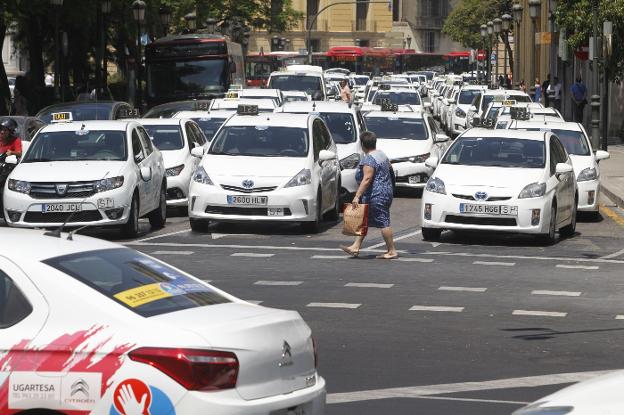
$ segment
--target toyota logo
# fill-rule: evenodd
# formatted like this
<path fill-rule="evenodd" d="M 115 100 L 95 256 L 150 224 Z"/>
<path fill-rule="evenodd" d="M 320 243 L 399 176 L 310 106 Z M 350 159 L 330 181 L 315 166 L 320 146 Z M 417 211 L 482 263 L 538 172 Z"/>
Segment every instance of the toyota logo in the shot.
<path fill-rule="evenodd" d="M 254 183 L 253 180 L 247 179 L 242 182 L 242 186 L 247 189 L 250 189 L 254 187 Z"/>
<path fill-rule="evenodd" d="M 485 200 L 488 198 L 488 194 L 486 192 L 480 191 L 478 193 L 477 191 L 474 195 L 475 200 Z"/>

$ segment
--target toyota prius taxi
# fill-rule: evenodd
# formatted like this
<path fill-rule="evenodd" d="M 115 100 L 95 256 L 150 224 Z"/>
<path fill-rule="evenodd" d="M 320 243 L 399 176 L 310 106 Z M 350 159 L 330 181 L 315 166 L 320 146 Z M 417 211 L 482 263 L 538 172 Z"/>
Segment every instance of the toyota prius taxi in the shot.
<path fill-rule="evenodd" d="M 460 135 L 449 148 L 441 159 L 429 158 L 425 164 L 436 168 L 425 188 L 422 199 L 422 232 L 425 240 L 437 240 L 444 229 L 457 230 L 475 230 L 524 233 L 537 235 L 544 243 L 554 243 L 556 230 L 560 231 L 561 236 L 572 236 L 575 231 L 578 193 L 571 160 L 558 138 L 550 132 L 534 132 L 473 128 Z"/>
<path fill-rule="evenodd" d="M 323 415 L 325 402 L 325 381 L 317 372 L 316 348 L 310 329 L 297 312 L 268 308 L 243 301 L 197 278 L 156 259 L 121 245 L 80 235 L 52 234 L 37 230 L 3 228 L 0 237 L 5 242 L 0 259 L 0 414 L 5 415 L 176 415 L 199 414 L 222 415 L 271 415 L 276 414 Z"/>

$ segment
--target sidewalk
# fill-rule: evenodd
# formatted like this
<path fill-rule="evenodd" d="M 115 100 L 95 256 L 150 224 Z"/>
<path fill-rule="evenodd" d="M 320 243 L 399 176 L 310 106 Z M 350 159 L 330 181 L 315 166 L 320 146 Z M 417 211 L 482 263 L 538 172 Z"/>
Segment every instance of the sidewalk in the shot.
<path fill-rule="evenodd" d="M 624 145 L 610 145 L 609 147 L 610 159 L 602 161 L 600 164 L 601 182 L 602 186 L 601 191 L 612 201 L 620 207 L 624 208 Z"/>

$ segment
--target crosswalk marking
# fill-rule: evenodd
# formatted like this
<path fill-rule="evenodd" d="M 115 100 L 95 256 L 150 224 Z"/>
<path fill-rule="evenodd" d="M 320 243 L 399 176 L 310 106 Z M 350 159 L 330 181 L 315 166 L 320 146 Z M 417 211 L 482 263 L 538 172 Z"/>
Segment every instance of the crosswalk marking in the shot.
<path fill-rule="evenodd" d="M 487 291 L 487 288 L 467 287 L 460 287 L 446 286 L 442 286 L 437 289 L 440 291 L 448 291 L 469 292 L 475 292 L 482 293 Z"/>
<path fill-rule="evenodd" d="M 516 263 L 514 262 L 505 262 L 485 261 L 474 261 L 473 264 L 475 265 L 494 266 L 503 266 L 512 267 L 516 265 Z"/>
<path fill-rule="evenodd" d="M 229 256 L 234 257 L 241 257 L 260 258 L 269 258 L 274 256 L 276 254 L 260 253 L 234 253 Z"/>
<path fill-rule="evenodd" d="M 254 285 L 276 286 L 297 286 L 303 284 L 303 281 L 273 281 L 261 280 L 255 282 Z"/>
<path fill-rule="evenodd" d="M 426 263 L 430 263 L 434 261 L 434 259 L 426 258 L 404 258 L 398 257 L 400 258 L 395 259 L 395 261 L 406 262 L 413 262 Z"/>
<path fill-rule="evenodd" d="M 172 251 L 158 250 L 160 251 L 155 251 L 150 254 L 154 255 L 190 255 L 194 254 L 194 251 Z"/>
<path fill-rule="evenodd" d="M 349 257 L 350 256 L 342 255 L 314 255 L 310 258 L 315 259 L 348 259 Z"/>
<path fill-rule="evenodd" d="M 531 316 L 554 317 L 566 317 L 568 313 L 564 312 L 559 312 L 541 311 L 519 310 L 514 310 L 511 315 L 524 316 Z"/>
<path fill-rule="evenodd" d="M 391 288 L 395 285 L 391 283 L 348 283 L 344 285 L 346 286 L 344 287 L 350 287 L 369 288 Z"/>
<path fill-rule="evenodd" d="M 576 265 L 558 264 L 557 263 L 556 268 L 569 269 L 578 269 L 591 270 L 595 270 L 599 269 L 599 266 Z"/>
<path fill-rule="evenodd" d="M 578 297 L 583 293 L 581 292 L 561 291 L 539 290 L 534 290 L 530 293 L 533 295 L 542 295 L 557 296 Z"/>
<path fill-rule="evenodd" d="M 444 312 L 462 312 L 464 311 L 464 307 L 445 306 L 430 306 L 414 305 L 408 310 L 411 311 L 421 311 Z"/>
<path fill-rule="evenodd" d="M 313 302 L 308 304 L 307 303 L 307 307 L 328 308 L 336 308 L 355 309 L 359 308 L 362 304 L 346 303 L 329 303 L 317 302 Z"/>

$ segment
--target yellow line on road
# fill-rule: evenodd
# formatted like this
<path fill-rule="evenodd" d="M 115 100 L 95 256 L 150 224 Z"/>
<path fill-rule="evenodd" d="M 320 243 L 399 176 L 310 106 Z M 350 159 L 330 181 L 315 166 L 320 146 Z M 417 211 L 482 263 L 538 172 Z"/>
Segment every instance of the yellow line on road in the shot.
<path fill-rule="evenodd" d="M 621 226 L 624 227 L 624 217 L 620 215 L 611 209 L 605 206 L 600 206 L 600 209 L 601 213 L 607 216 Z"/>

